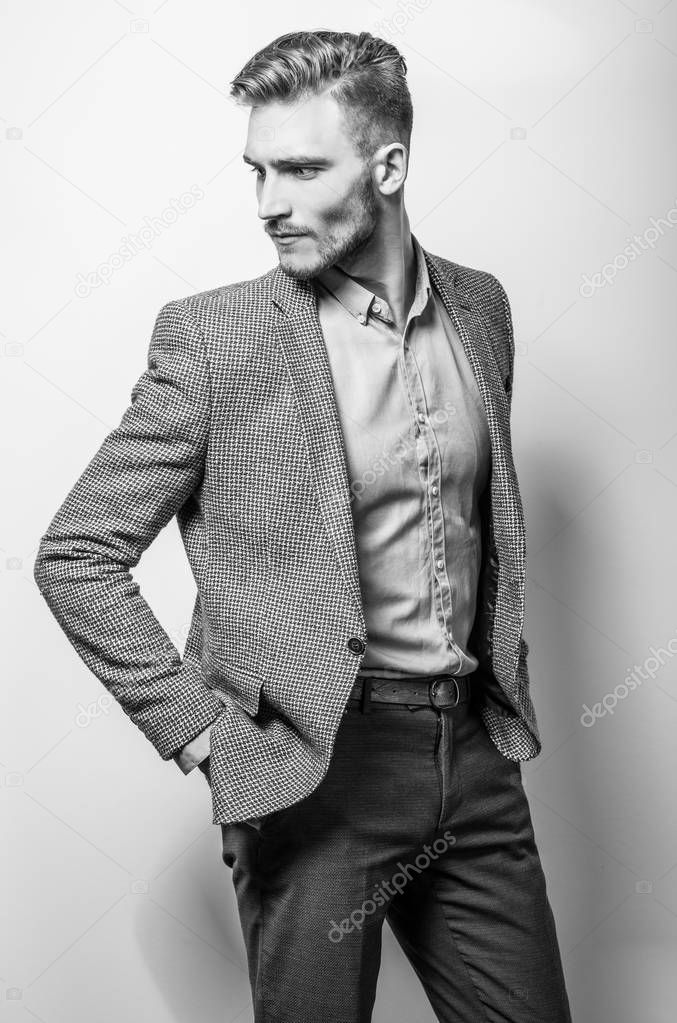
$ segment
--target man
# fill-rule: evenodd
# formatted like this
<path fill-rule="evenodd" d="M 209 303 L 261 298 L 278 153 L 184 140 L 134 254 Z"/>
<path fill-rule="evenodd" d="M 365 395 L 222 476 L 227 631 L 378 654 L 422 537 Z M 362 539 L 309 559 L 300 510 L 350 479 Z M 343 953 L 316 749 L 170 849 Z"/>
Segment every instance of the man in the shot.
<path fill-rule="evenodd" d="M 277 250 L 279 265 L 259 278 L 170 302 L 159 311 L 145 370 L 132 391 L 132 403 L 71 491 L 40 543 L 34 578 L 74 647 L 161 754 L 188 771 L 198 763 L 210 782 L 214 822 L 222 827 L 224 861 L 233 870 L 257 1021 L 347 1023 L 371 1020 L 385 918 L 422 981 L 438 1020 L 564 1023 L 570 1018 L 556 934 L 521 777 L 521 762 L 539 755 L 541 744 L 529 689 L 524 638 L 525 531 L 509 436 L 514 346 L 508 298 L 496 277 L 431 255 L 412 234 L 404 203 L 412 120 L 405 63 L 394 46 L 369 35 L 321 31 L 287 34 L 255 54 L 232 83 L 232 96 L 251 110 L 244 159 L 256 176 L 258 213 Z M 175 514 L 198 588 L 191 628 L 182 660 L 133 582 L 130 569 Z"/>

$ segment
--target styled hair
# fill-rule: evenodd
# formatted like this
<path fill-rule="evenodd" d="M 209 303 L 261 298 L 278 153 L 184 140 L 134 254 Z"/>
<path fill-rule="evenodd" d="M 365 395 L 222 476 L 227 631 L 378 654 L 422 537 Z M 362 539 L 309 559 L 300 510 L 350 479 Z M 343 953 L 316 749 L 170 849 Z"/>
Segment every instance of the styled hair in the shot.
<path fill-rule="evenodd" d="M 257 106 L 272 101 L 301 100 L 329 88 L 330 94 L 342 108 L 344 119 L 358 154 L 366 161 L 380 145 L 395 141 L 402 143 L 409 151 L 413 119 L 413 109 L 406 78 L 407 69 L 405 60 L 394 45 L 367 32 L 355 33 L 319 30 L 287 33 L 275 39 L 251 57 L 231 83 L 230 96 L 243 106 Z"/>

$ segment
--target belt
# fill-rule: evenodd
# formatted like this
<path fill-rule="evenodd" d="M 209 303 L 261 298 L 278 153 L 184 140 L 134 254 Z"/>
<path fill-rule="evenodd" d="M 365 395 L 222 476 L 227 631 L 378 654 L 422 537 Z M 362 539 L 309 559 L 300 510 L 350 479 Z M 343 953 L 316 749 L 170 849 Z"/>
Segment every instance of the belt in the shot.
<path fill-rule="evenodd" d="M 438 709 L 447 709 L 469 700 L 471 696 L 471 685 L 467 676 L 456 676 L 449 674 L 438 674 L 423 676 L 415 676 L 398 679 L 387 679 L 369 676 L 361 676 L 357 678 L 349 697 L 350 702 L 361 702 L 363 711 L 368 711 L 370 702 L 433 706 Z"/>

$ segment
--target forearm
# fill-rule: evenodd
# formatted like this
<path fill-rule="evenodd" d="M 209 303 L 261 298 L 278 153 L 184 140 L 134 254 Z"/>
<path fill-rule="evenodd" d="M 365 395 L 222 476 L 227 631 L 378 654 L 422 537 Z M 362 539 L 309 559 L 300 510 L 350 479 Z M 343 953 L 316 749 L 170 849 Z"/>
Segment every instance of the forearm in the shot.
<path fill-rule="evenodd" d="M 224 707 L 203 681 L 199 652 L 201 636 L 194 629 L 191 648 L 183 661 L 142 595 L 130 572 L 150 543 L 191 496 L 202 478 L 210 415 L 210 381 L 202 337 L 182 303 L 168 303 L 158 314 L 148 354 L 148 367 L 133 388 L 131 402 L 118 427 L 109 434 L 64 501 L 41 540 L 33 575 L 45 600 L 77 653 L 166 760 L 171 758 L 183 745 L 218 717 Z"/>

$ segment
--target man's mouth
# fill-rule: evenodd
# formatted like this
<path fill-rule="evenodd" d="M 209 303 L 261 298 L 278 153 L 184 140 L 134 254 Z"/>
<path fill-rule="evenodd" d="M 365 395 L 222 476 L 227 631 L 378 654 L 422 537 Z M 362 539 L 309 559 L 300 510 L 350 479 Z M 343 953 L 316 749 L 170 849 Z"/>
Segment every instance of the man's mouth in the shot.
<path fill-rule="evenodd" d="M 306 236 L 305 234 L 292 234 L 286 233 L 282 234 L 274 233 L 271 236 L 276 243 L 280 244 L 284 247 L 291 247 L 300 239 Z"/>

